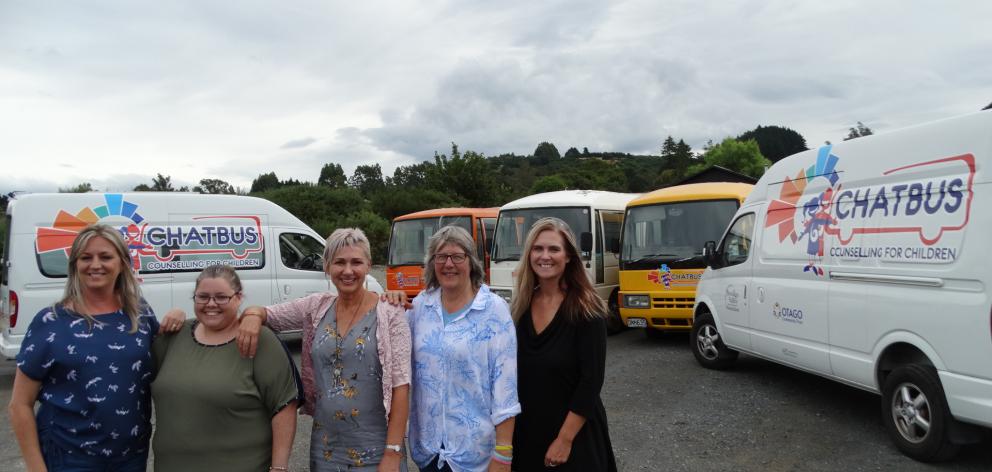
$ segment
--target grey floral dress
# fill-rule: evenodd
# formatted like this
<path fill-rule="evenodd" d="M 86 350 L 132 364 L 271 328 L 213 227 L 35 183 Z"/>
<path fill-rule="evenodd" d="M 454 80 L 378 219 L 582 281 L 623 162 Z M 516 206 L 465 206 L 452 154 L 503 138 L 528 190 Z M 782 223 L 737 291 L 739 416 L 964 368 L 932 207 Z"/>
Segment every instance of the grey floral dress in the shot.
<path fill-rule="evenodd" d="M 318 390 L 311 437 L 310 458 L 310 471 L 375 471 L 383 456 L 387 427 L 386 415 L 383 403 L 382 384 L 383 370 L 377 352 L 375 308 L 359 317 L 347 333 L 340 333 L 337 328 L 335 302 L 320 322 L 310 354 L 313 362 L 316 386 Z M 406 470 L 403 463 L 401 470 Z"/>

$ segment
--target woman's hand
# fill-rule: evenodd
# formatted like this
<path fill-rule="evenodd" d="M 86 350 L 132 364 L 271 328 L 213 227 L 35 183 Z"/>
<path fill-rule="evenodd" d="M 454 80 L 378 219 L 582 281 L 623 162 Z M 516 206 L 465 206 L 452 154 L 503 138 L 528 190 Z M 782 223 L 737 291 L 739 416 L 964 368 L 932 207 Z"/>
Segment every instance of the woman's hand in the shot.
<path fill-rule="evenodd" d="M 171 308 L 165 315 L 160 324 L 159 333 L 174 333 L 179 331 L 182 327 L 186 317 L 186 315 L 184 311 L 178 308 Z"/>
<path fill-rule="evenodd" d="M 381 295 L 380 300 L 396 306 L 400 306 L 408 310 L 412 308 L 412 303 L 410 302 L 406 293 L 399 290 L 390 290 L 385 292 Z"/>
<path fill-rule="evenodd" d="M 572 445 L 572 442 L 562 438 L 561 436 L 558 436 L 549 447 L 546 453 L 544 462 L 546 467 L 555 467 L 568 461 Z"/>
<path fill-rule="evenodd" d="M 238 350 L 243 358 L 253 358 L 256 352 L 260 331 L 266 315 L 264 307 L 253 306 L 245 309 L 240 318 L 240 322 L 237 337 Z"/>
<path fill-rule="evenodd" d="M 398 472 L 400 469 L 401 462 L 403 458 L 402 454 L 388 448 L 384 453 L 380 462 L 377 468 L 377 472 Z"/>

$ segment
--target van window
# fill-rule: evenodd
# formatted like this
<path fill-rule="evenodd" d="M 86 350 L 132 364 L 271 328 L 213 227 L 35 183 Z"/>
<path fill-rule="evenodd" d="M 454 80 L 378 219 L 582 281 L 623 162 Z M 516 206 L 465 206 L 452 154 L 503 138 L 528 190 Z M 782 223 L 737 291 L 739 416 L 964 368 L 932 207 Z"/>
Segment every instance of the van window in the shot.
<path fill-rule="evenodd" d="M 606 250 L 609 251 L 613 246 L 614 242 L 619 243 L 621 236 L 623 218 L 623 212 L 603 211 L 600 212 L 603 222 L 604 242 L 606 245 Z"/>
<path fill-rule="evenodd" d="M 735 265 L 745 262 L 748 258 L 750 251 L 755 217 L 754 213 L 748 213 L 738 218 L 733 224 L 726 236 L 720 249 L 724 259 L 724 267 Z"/>
<path fill-rule="evenodd" d="M 292 233 L 282 233 L 279 237 L 279 248 L 281 260 L 284 266 L 292 269 L 323 272 L 323 260 L 324 244 L 311 236 L 306 234 Z"/>
<path fill-rule="evenodd" d="M 556 217 L 568 224 L 576 238 L 580 238 L 583 232 L 591 232 L 590 223 L 590 209 L 586 207 L 545 207 L 524 209 L 502 210 L 497 225 L 491 256 L 493 262 L 510 261 L 519 260 L 526 237 L 532 226 L 536 221 L 544 217 Z M 581 253 L 582 260 L 590 260 L 592 255 L 588 253 Z"/>

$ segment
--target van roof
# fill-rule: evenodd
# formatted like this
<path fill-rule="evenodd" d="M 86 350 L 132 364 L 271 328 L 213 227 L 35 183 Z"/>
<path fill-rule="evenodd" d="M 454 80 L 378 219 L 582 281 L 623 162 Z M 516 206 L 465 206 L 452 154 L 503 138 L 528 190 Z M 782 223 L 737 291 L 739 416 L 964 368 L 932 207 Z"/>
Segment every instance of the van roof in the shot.
<path fill-rule="evenodd" d="M 773 164 L 759 180 L 743 205 L 775 198 L 769 194 L 769 187 L 800 178 L 811 180 L 815 177 L 829 173 L 833 169 L 820 169 L 815 165 L 820 152 L 826 148 L 829 153 L 841 156 L 857 156 L 850 160 L 856 165 L 884 165 L 891 162 L 893 166 L 903 163 L 911 156 L 922 159 L 936 155 L 947 156 L 970 152 L 987 156 L 986 152 L 992 149 L 992 111 L 980 111 L 853 139 L 815 148 L 788 156 Z"/>
<path fill-rule="evenodd" d="M 25 223 L 33 226 L 44 226 L 51 225 L 60 211 L 76 216 L 87 222 L 95 222 L 107 215 L 122 215 L 128 212 L 141 214 L 143 208 L 156 205 L 156 211 L 171 213 L 186 213 L 227 215 L 266 214 L 269 226 L 310 227 L 280 206 L 268 200 L 251 196 L 199 194 L 182 192 L 133 192 L 125 193 L 103 192 L 84 193 L 37 193 L 19 194 L 8 203 L 8 214 L 12 216 L 12 224 L 22 228 Z"/>
<path fill-rule="evenodd" d="M 589 206 L 596 208 L 623 210 L 628 202 L 640 194 L 622 193 L 594 190 L 563 190 L 532 195 L 515 200 L 502 206 L 500 210 L 527 208 L 580 206 Z"/>
<path fill-rule="evenodd" d="M 427 218 L 443 216 L 449 216 L 470 215 L 478 217 L 498 217 L 499 207 L 483 208 L 466 208 L 460 207 L 458 208 L 448 208 L 432 209 L 415 212 L 396 217 L 393 221 L 399 221 L 412 219 Z"/>
<path fill-rule="evenodd" d="M 630 201 L 626 207 L 630 207 L 680 201 L 692 201 L 726 199 L 732 198 L 742 201 L 748 196 L 753 188 L 751 184 L 731 182 L 711 182 L 709 183 L 701 183 L 681 185 L 664 188 L 647 193 Z"/>

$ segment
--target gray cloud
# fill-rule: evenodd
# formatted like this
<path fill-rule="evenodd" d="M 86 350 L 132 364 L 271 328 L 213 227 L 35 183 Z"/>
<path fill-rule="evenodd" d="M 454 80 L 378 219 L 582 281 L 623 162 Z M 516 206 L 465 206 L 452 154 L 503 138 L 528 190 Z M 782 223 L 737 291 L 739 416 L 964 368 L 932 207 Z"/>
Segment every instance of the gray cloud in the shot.
<path fill-rule="evenodd" d="M 280 149 L 293 149 L 306 147 L 316 142 L 316 139 L 309 137 L 302 138 L 293 140 L 287 142 L 280 147 Z"/>

